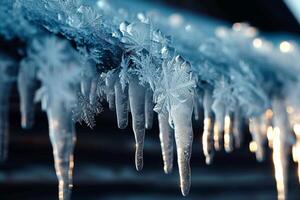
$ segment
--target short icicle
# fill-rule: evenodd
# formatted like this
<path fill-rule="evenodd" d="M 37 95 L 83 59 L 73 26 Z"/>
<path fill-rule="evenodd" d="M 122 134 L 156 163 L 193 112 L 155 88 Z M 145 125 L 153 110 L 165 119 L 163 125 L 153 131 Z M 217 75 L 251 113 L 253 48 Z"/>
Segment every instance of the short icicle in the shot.
<path fill-rule="evenodd" d="M 214 134 L 214 144 L 215 150 L 219 151 L 220 150 L 223 148 L 223 143 L 224 137 L 223 139 L 224 129 L 225 111 L 225 107 L 222 105 L 221 105 L 216 109 L 214 110 L 215 116 Z"/>
<path fill-rule="evenodd" d="M 202 107 L 204 95 L 204 93 L 201 89 L 201 92 L 200 90 L 196 90 L 194 96 L 194 108 L 193 112 L 195 121 L 198 121 L 200 118 L 200 116 L 201 112 L 200 114 Z"/>
<path fill-rule="evenodd" d="M 128 123 L 128 87 L 125 88 L 123 92 L 121 85 L 121 84 L 119 80 L 117 80 L 114 87 L 115 93 L 115 97 L 116 111 L 118 128 L 123 129 L 124 129 L 127 127 Z"/>
<path fill-rule="evenodd" d="M 206 164 L 211 164 L 213 160 L 214 152 L 214 130 L 213 132 L 214 124 L 214 116 L 211 107 L 213 102 L 212 93 L 210 89 L 205 89 L 204 94 L 203 100 L 204 116 L 204 125 L 202 139 L 202 146 L 205 157 Z"/>
<path fill-rule="evenodd" d="M 143 149 L 144 145 L 145 129 L 145 88 L 139 84 L 139 80 L 136 76 L 132 76 L 129 82 L 129 88 L 128 90 L 130 106 L 132 117 L 132 125 L 135 137 L 136 147 L 135 158 L 135 162 L 136 168 L 138 171 L 142 170 L 143 166 Z"/>
<path fill-rule="evenodd" d="M 192 148 L 193 134 L 192 123 L 193 103 L 193 99 L 189 97 L 185 102 L 175 105 L 171 106 L 171 116 L 174 124 L 175 134 L 175 139 L 177 151 L 177 157 L 179 170 L 180 180 L 180 185 L 183 196 L 187 196 L 189 192 L 191 184 L 191 176 L 190 161 Z"/>
<path fill-rule="evenodd" d="M 151 129 L 153 124 L 153 116 L 154 112 L 153 110 L 154 106 L 153 99 L 153 93 L 151 89 L 149 88 L 147 88 L 145 94 L 145 128 L 147 129 Z"/>
<path fill-rule="evenodd" d="M 21 125 L 23 129 L 27 129 L 32 127 L 34 122 L 34 117 L 35 107 L 34 96 L 38 86 L 38 82 L 37 82 L 36 78 L 32 77 L 32 73 L 30 75 L 26 68 L 21 65 L 20 68 L 17 81 L 18 90 L 20 97 L 20 101 L 21 121 Z M 31 67 L 35 67 L 33 66 L 28 66 Z"/>
<path fill-rule="evenodd" d="M 239 108 L 237 108 L 234 113 L 234 119 L 233 130 L 234 144 L 235 148 L 240 148 L 242 146 L 243 140 L 243 134 L 242 125 L 243 121 L 241 113 L 241 109 Z"/>
<path fill-rule="evenodd" d="M 162 155 L 164 163 L 164 172 L 167 174 L 171 173 L 173 168 L 173 157 L 174 153 L 173 150 L 173 146 L 174 140 L 173 131 L 170 126 L 168 121 L 167 117 L 162 114 L 158 114 L 159 131 L 159 135 L 162 152 Z"/>
<path fill-rule="evenodd" d="M 234 146 L 233 129 L 233 122 L 234 122 L 233 118 L 233 114 L 228 112 L 227 113 L 224 120 L 224 148 L 227 153 L 229 153 L 233 151 Z"/>
<path fill-rule="evenodd" d="M 107 73 L 107 76 L 105 81 L 107 92 L 106 90 L 106 95 L 107 101 L 109 105 L 109 109 L 111 110 L 115 110 L 115 94 L 114 87 L 117 76 L 117 73 L 113 72 L 115 71 L 111 71 Z"/>
<path fill-rule="evenodd" d="M 259 115 L 258 117 L 254 117 L 249 120 L 249 129 L 252 136 L 252 141 L 249 146 L 251 151 L 255 152 L 257 161 L 261 162 L 263 161 L 265 157 L 265 153 L 264 144 L 266 140 L 266 135 L 264 134 L 263 133 L 261 129 L 261 119 Z"/>

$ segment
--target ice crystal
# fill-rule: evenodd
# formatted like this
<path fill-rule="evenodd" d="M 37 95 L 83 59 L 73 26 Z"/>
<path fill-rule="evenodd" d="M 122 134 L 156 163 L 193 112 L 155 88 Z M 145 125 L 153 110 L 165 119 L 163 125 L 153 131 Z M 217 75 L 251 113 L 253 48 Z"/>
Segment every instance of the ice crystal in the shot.
<path fill-rule="evenodd" d="M 73 116 L 73 120 L 82 124 L 82 120 L 83 121 L 91 128 L 92 128 L 96 125 L 95 116 L 101 113 L 102 111 L 102 106 L 98 100 L 94 102 L 96 103 L 95 104 L 91 104 L 89 98 L 79 93 L 76 104 L 73 110 L 72 109 Z"/>
<path fill-rule="evenodd" d="M 127 84 L 128 84 L 129 80 L 130 69 L 129 68 L 130 59 L 125 57 L 123 54 L 122 59 L 122 60 L 120 64 L 120 69 L 121 67 L 119 74 L 120 81 L 123 92 L 124 91 Z"/>
<path fill-rule="evenodd" d="M 156 89 L 154 92 L 154 97 L 156 104 L 154 110 L 159 113 L 166 115 L 170 112 L 171 106 L 175 106 L 181 103 L 183 103 L 193 95 L 194 89 L 196 85 L 196 80 L 192 75 L 190 65 L 188 62 L 184 61 L 182 57 L 176 56 L 169 60 L 164 60 L 163 63 L 161 73 L 161 79 L 157 83 Z"/>

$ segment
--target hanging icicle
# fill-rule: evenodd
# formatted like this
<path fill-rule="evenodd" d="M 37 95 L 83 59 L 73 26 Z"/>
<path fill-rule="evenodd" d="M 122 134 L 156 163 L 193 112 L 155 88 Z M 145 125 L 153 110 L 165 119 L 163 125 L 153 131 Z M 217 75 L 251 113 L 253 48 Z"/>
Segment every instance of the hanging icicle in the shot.
<path fill-rule="evenodd" d="M 159 114 L 158 115 L 159 131 L 159 135 L 162 152 L 162 154 L 164 165 L 164 172 L 167 174 L 171 173 L 171 172 L 173 168 L 173 159 L 174 151 L 173 153 L 174 134 L 169 124 L 168 120 L 165 115 Z"/>
<path fill-rule="evenodd" d="M 0 106 L 0 162 L 4 162 L 7 158 L 8 154 L 9 138 L 9 109 L 10 99 L 9 101 L 11 90 L 12 84 L 15 79 L 14 75 L 14 71 L 16 67 L 16 64 L 13 59 L 9 56 L 0 52 Z"/>
<path fill-rule="evenodd" d="M 211 108 L 213 100 L 212 97 L 212 93 L 210 89 L 205 89 L 204 94 L 203 100 L 204 114 L 204 123 L 202 139 L 202 145 L 204 154 L 206 158 L 206 164 L 211 164 L 213 159 L 214 153 L 214 124 L 215 118 Z M 219 141 L 216 137 L 216 139 L 219 143 Z"/>
<path fill-rule="evenodd" d="M 35 107 L 34 96 L 38 86 L 38 82 L 36 76 L 36 68 L 35 63 L 31 60 L 27 59 L 23 59 L 20 64 L 19 73 L 17 81 L 18 85 L 18 90 L 20 97 L 20 102 L 21 120 L 21 124 L 22 128 L 27 129 L 32 127 L 34 122 L 34 117 Z"/>

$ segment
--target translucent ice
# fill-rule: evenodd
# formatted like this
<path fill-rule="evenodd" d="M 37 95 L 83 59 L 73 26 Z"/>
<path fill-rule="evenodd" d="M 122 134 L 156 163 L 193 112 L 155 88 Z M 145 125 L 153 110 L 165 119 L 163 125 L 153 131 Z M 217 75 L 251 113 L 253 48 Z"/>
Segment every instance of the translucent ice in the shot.
<path fill-rule="evenodd" d="M 215 118 L 211 107 L 213 102 L 212 93 L 210 89 L 205 89 L 204 94 L 203 100 L 204 114 L 204 123 L 202 139 L 202 145 L 204 154 L 206 158 L 206 163 L 210 165 L 213 159 L 214 151 L 214 120 Z"/>
<path fill-rule="evenodd" d="M 73 153 L 76 140 L 75 129 L 74 123 L 71 117 L 71 113 L 65 106 L 63 102 L 56 102 L 50 106 L 47 110 L 47 114 L 49 123 L 49 134 L 53 149 L 54 160 L 55 164 L 56 174 L 58 178 L 59 184 L 59 200 L 69 200 L 71 197 L 71 190 L 73 186 L 72 179 L 72 169 L 74 165 L 73 160 Z"/>
<path fill-rule="evenodd" d="M 181 193 L 185 196 L 189 193 L 191 182 L 191 176 L 190 161 L 192 148 L 193 134 L 192 123 L 193 101 L 192 99 L 188 99 L 185 103 L 182 103 L 175 106 L 171 106 L 171 116 L 173 120 L 174 125 L 175 139 L 177 151 L 177 160 L 179 169 L 180 181 Z"/>
<path fill-rule="evenodd" d="M 283 200 L 287 198 L 288 168 L 288 152 L 290 151 L 293 144 L 293 136 L 291 135 L 291 131 L 288 127 L 288 117 L 286 112 L 286 108 L 285 104 L 283 100 L 277 97 L 275 97 L 272 103 L 272 106 L 274 114 L 273 120 L 274 126 L 273 150 L 273 160 L 275 171 L 275 176 L 277 188 L 278 196 L 278 200 Z"/>
<path fill-rule="evenodd" d="M 166 174 L 171 173 L 173 166 L 173 157 L 174 153 L 173 151 L 174 135 L 173 131 L 170 126 L 168 120 L 165 115 L 159 114 L 158 115 L 159 131 L 159 135 L 162 152 L 162 155 L 164 163 L 164 171 Z"/>
<path fill-rule="evenodd" d="M 153 109 L 154 107 L 153 98 L 153 93 L 151 89 L 150 88 L 146 88 L 145 97 L 145 128 L 147 129 L 151 129 L 153 124 L 153 111 L 154 113 Z"/>
<path fill-rule="evenodd" d="M 118 128 L 123 129 L 127 127 L 128 123 L 128 87 L 126 86 L 123 91 L 120 81 L 119 80 L 119 78 L 114 85 L 115 95 L 115 102 L 116 108 L 117 120 Z"/>
<path fill-rule="evenodd" d="M 132 118 L 132 125 L 134 133 L 136 145 L 135 156 L 135 162 L 136 168 L 139 172 L 143 167 L 143 150 L 144 146 L 145 128 L 145 88 L 139 84 L 139 82 L 136 76 L 133 76 L 129 81 L 128 95 L 129 97 L 130 106 Z"/>
<path fill-rule="evenodd" d="M 18 90 L 20 97 L 20 102 L 21 120 L 21 124 L 22 128 L 26 128 L 24 129 L 30 128 L 33 126 L 34 118 L 35 107 L 34 96 L 38 86 L 38 83 L 36 77 L 36 68 L 34 62 L 28 59 L 25 59 L 21 61 L 19 71 L 17 82 L 18 84 Z"/>
<path fill-rule="evenodd" d="M 0 106 L 0 162 L 2 162 L 6 160 L 8 155 L 9 135 L 9 112 L 10 96 L 12 84 L 15 79 L 14 74 L 14 69 L 16 66 L 16 62 L 9 56 L 0 52 Z"/>

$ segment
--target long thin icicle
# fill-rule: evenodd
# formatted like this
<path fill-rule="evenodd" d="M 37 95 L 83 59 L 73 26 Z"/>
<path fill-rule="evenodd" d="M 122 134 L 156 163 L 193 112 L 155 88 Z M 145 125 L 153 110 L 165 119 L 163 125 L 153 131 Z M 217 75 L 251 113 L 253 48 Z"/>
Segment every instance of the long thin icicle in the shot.
<path fill-rule="evenodd" d="M 9 102 L 11 87 L 11 83 L 4 83 L 0 80 L 0 127 L 0 162 L 4 162 L 7 158 L 8 154 L 9 136 Z"/>
<path fill-rule="evenodd" d="M 136 168 L 138 171 L 142 170 L 143 166 L 143 149 L 144 145 L 145 129 L 145 88 L 139 84 L 138 78 L 134 76 L 130 79 L 129 84 L 129 88 L 128 92 L 129 96 L 130 106 L 132 117 L 132 125 L 135 137 L 136 147 L 135 158 L 135 162 Z"/>
<path fill-rule="evenodd" d="M 59 184 L 59 200 L 70 200 L 71 196 L 71 191 L 73 186 L 72 179 L 72 173 L 74 164 L 73 161 L 73 153 L 76 140 L 75 129 L 74 123 L 71 117 L 71 113 L 67 110 L 62 102 L 57 102 L 52 104 L 47 110 L 48 119 L 49 123 L 49 134 L 53 150 L 56 174 L 58 178 Z"/>
<path fill-rule="evenodd" d="M 168 121 L 167 117 L 162 114 L 158 114 L 159 131 L 159 135 L 162 152 L 162 155 L 164 163 L 164 171 L 167 175 L 168 174 L 172 172 L 173 164 L 173 154 L 174 156 L 173 147 L 173 139 L 174 141 L 173 131 L 170 126 Z"/>
<path fill-rule="evenodd" d="M 273 150 L 273 160 L 275 171 L 275 176 L 277 188 L 278 196 L 278 200 L 283 200 L 287 199 L 287 183 L 288 176 L 287 178 L 288 172 L 287 174 L 288 168 L 288 153 L 292 145 L 293 139 L 291 134 L 291 130 L 287 127 L 289 127 L 288 117 L 286 111 L 286 107 L 284 101 L 278 98 L 274 98 L 272 104 L 274 115 L 273 119 L 274 127 Z"/>
<path fill-rule="evenodd" d="M 171 106 L 171 115 L 174 125 L 175 133 L 175 137 L 177 152 L 177 157 L 179 170 L 181 191 L 184 196 L 188 195 L 190 189 L 191 181 L 191 175 L 190 162 L 192 146 L 193 136 L 192 121 L 193 105 L 193 101 L 190 97 L 186 102 L 179 104 L 175 106 Z"/>

